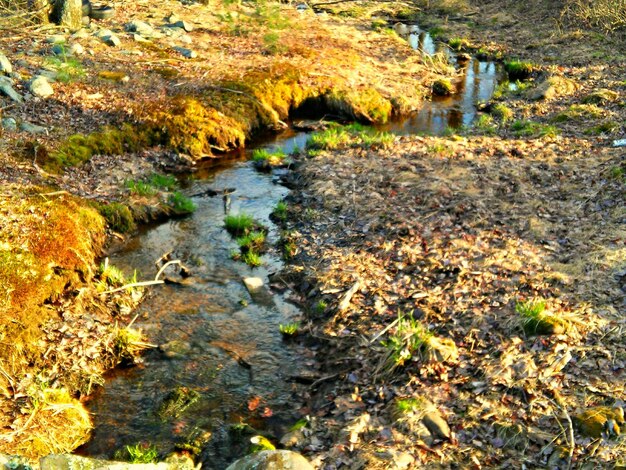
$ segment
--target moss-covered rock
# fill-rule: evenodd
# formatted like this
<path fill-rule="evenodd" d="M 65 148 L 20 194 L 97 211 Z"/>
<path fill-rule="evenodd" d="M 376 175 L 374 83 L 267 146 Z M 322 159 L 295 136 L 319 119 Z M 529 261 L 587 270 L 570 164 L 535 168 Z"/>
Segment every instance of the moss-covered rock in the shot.
<path fill-rule="evenodd" d="M 432 86 L 432 93 L 437 96 L 448 96 L 454 93 L 455 91 L 453 84 L 449 80 L 445 79 L 439 79 L 434 82 Z"/>
<path fill-rule="evenodd" d="M 605 104 L 617 101 L 619 98 L 619 93 L 608 89 L 598 89 L 593 91 L 582 99 L 582 102 L 586 104 Z"/>
<path fill-rule="evenodd" d="M 608 437 L 619 435 L 625 423 L 623 408 L 619 407 L 599 406 L 590 408 L 572 418 L 579 433 L 584 436 L 598 438 L 604 434 Z"/>

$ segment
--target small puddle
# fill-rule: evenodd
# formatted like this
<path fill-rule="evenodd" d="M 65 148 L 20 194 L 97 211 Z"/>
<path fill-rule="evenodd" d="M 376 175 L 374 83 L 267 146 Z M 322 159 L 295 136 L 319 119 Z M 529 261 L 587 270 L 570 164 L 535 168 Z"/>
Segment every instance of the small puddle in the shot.
<path fill-rule="evenodd" d="M 417 25 L 411 25 L 401 29 L 402 35 L 414 49 L 427 56 L 433 56 L 437 54 L 444 54 L 459 73 L 458 79 L 454 82 L 456 89 L 456 93 L 447 97 L 441 97 L 433 96 L 431 101 L 427 102 L 415 113 L 407 119 L 381 126 L 380 129 L 402 135 L 418 134 L 423 133 L 438 135 L 445 133 L 448 128 L 456 129 L 471 125 L 477 115 L 477 103 L 489 101 L 497 86 L 506 79 L 506 75 L 500 65 L 490 61 L 482 61 L 472 57 L 469 61 L 458 61 L 455 55 L 445 43 L 435 41 L 427 31 L 421 31 Z"/>
<path fill-rule="evenodd" d="M 223 227 L 225 208 L 221 197 L 194 197 L 198 209 L 192 216 L 144 229 L 110 256 L 110 262 L 130 276 L 137 269 L 139 279 L 152 279 L 156 273 L 154 262 L 168 252 L 191 268 L 196 282 L 188 286 L 164 285 L 156 287 L 138 310 L 139 315 L 134 325 L 143 331 L 151 343 L 171 346 L 147 351 L 143 364 L 129 368 L 119 368 L 108 374 L 106 386 L 99 389 L 88 404 L 95 426 L 91 441 L 80 449 L 79 454 L 114 459 L 116 450 L 143 442 L 155 445 L 161 457 L 190 443 L 202 449 L 198 459 L 206 469 L 222 469 L 249 450 L 249 435 L 243 437 L 232 430 L 245 423 L 262 433 L 279 438 L 300 418 L 294 398 L 292 376 L 298 376 L 306 356 L 304 349 L 296 343 L 285 343 L 279 331 L 279 324 L 301 320 L 302 313 L 279 294 L 250 295 L 242 281 L 247 276 L 261 277 L 267 287 L 269 274 L 281 270 L 281 261 L 272 255 L 264 256 L 265 266 L 253 270 L 231 259 L 231 252 L 237 245 Z M 409 119 L 382 127 L 397 134 L 442 133 L 449 127 L 469 126 L 476 115 L 476 102 L 490 98 L 502 74 L 496 64 L 472 59 L 456 67 L 460 70 L 456 94 L 447 98 L 435 98 Z M 270 228 L 269 243 L 278 240 L 277 228 L 268 220 L 272 207 L 288 194 L 288 189 L 273 182 L 276 175 L 258 173 L 245 158 L 251 150 L 242 151 L 232 159 L 226 159 L 200 169 L 186 190 L 187 194 L 196 194 L 209 189 L 237 188 L 231 196 L 230 212 L 246 211 Z M 272 149 L 280 146 L 286 153 L 305 146 L 308 133 L 289 131 L 255 146 Z M 407 39 L 424 54 L 433 54 L 444 46 L 433 41 L 429 34 L 413 28 Z M 177 408 L 168 401 L 175 393 L 192 391 L 194 395 L 185 408 Z"/>

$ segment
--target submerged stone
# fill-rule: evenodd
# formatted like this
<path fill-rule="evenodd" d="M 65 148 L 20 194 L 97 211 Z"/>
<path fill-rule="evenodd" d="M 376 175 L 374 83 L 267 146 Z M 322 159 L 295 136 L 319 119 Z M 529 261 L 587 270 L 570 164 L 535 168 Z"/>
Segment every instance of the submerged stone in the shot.
<path fill-rule="evenodd" d="M 301 455 L 292 451 L 282 450 L 274 450 L 272 451 L 263 451 L 250 455 L 238 460 L 229 466 L 226 470 L 312 470 L 315 468 Z"/>

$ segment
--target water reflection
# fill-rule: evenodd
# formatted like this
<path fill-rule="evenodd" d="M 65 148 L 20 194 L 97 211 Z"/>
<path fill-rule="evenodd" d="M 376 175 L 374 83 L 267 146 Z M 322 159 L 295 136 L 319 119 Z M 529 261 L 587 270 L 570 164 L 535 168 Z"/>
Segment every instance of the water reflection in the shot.
<path fill-rule="evenodd" d="M 458 61 L 446 44 L 434 41 L 430 34 L 416 27 L 407 37 L 409 44 L 416 50 L 426 55 L 445 54 L 460 73 L 459 77 L 455 83 L 456 93 L 448 97 L 433 97 L 432 101 L 426 102 L 413 116 L 401 122 L 392 123 L 380 128 L 402 135 L 425 133 L 442 135 L 448 128 L 458 128 L 471 125 L 477 114 L 476 104 L 490 99 L 499 83 L 504 78 L 502 72 L 496 63 L 488 61 L 480 61 L 474 58 L 464 61 Z"/>

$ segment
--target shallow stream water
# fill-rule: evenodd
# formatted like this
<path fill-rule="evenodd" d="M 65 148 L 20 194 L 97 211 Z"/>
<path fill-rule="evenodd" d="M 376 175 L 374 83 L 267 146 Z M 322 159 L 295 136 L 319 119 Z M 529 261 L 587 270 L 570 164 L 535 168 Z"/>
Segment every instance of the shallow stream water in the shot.
<path fill-rule="evenodd" d="M 156 272 L 155 261 L 168 251 L 192 270 L 194 282 L 187 286 L 165 285 L 154 287 L 148 299 L 140 306 L 134 326 L 141 329 L 151 343 L 165 346 L 147 351 L 142 365 L 114 370 L 107 378 L 107 382 L 87 404 L 96 424 L 92 440 L 78 451 L 85 455 L 113 458 L 117 449 L 144 442 L 155 445 L 162 456 L 186 442 L 195 442 L 203 449 L 199 459 L 206 469 L 220 469 L 248 451 L 249 442 L 232 431 L 245 422 L 261 432 L 278 438 L 301 417 L 294 396 L 293 380 L 307 364 L 306 351 L 296 344 L 283 341 L 278 325 L 301 319 L 301 311 L 278 294 L 266 289 L 251 297 L 242 281 L 247 276 L 261 277 L 267 287 L 269 273 L 279 271 L 282 263 L 275 255 L 264 256 L 264 267 L 253 269 L 231 259 L 231 250 L 238 248 L 223 226 L 225 207 L 221 197 L 194 197 L 198 209 L 192 216 L 146 228 L 110 255 L 110 262 L 130 275 L 136 268 L 140 279 L 152 279 Z M 447 128 L 470 124 L 475 117 L 477 100 L 488 100 L 498 83 L 499 72 L 495 64 L 472 59 L 465 65 L 458 83 L 458 93 L 449 98 L 433 100 L 409 119 L 382 128 L 398 134 L 441 133 Z M 208 189 L 235 188 L 230 207 L 231 213 L 248 212 L 270 228 L 269 242 L 278 240 L 277 230 L 268 218 L 275 204 L 287 195 L 288 190 L 272 181 L 276 176 L 255 171 L 243 152 L 241 158 L 199 171 L 185 190 L 187 194 L 196 194 Z M 259 147 L 281 147 L 288 153 L 305 145 L 307 134 L 287 131 Z M 177 392 L 194 392 L 195 401 L 185 409 L 164 412 L 170 397 Z M 417 48 L 431 55 L 437 47 L 427 33 L 416 32 L 407 38 Z"/>

